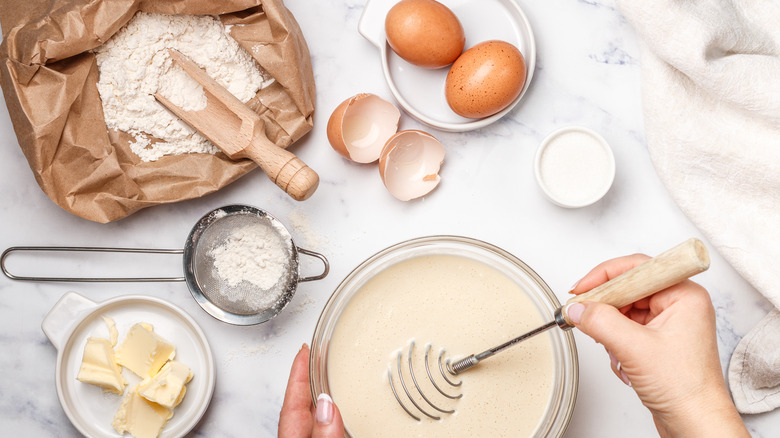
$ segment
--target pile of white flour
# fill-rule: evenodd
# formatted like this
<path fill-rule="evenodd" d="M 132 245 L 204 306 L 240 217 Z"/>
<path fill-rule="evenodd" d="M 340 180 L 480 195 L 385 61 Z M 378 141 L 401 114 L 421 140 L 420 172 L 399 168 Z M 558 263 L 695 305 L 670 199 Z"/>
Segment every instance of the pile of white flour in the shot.
<path fill-rule="evenodd" d="M 212 16 L 166 15 L 138 12 L 131 21 L 104 44 L 94 50 L 99 70 L 98 89 L 101 97 L 107 128 L 129 132 L 134 138 L 130 149 L 144 161 L 154 161 L 165 155 L 175 155 L 187 153 L 217 153 L 215 146 L 170 112 L 155 100 L 154 94 L 158 92 L 178 106 L 191 111 L 202 110 L 206 105 L 206 96 L 202 87 L 177 66 L 173 65 L 166 49 L 176 49 L 199 65 L 210 76 L 244 103 L 250 100 L 258 91 L 273 82 L 273 78 L 261 70 L 252 57 L 229 35 L 219 20 Z"/>
<path fill-rule="evenodd" d="M 235 229 L 219 246 L 210 251 L 218 277 L 228 284 L 231 288 L 220 288 L 219 293 L 232 302 L 242 302 L 254 309 L 266 309 L 271 307 L 279 298 L 284 291 L 284 287 L 275 287 L 288 271 L 288 256 L 282 240 L 271 226 L 260 224 L 252 224 Z M 238 287 L 242 282 L 252 283 L 256 288 Z"/>

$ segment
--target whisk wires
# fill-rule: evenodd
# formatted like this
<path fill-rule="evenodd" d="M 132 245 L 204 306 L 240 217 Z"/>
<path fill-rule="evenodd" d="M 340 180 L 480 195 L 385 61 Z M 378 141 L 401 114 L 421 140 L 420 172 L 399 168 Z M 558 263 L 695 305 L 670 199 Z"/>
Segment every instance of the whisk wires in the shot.
<path fill-rule="evenodd" d="M 396 400 L 407 414 L 417 421 L 421 421 L 421 417 L 414 413 L 418 411 L 427 417 L 434 420 L 440 420 L 441 417 L 421 406 L 420 397 L 431 409 L 444 414 L 453 414 L 456 410 L 442 408 L 431 400 L 418 382 L 414 367 L 414 351 L 415 343 L 411 340 L 407 356 L 407 363 L 412 385 L 408 385 L 402 368 L 403 358 L 403 351 L 398 352 L 396 360 L 396 373 L 406 398 L 402 397 L 396 387 L 393 377 L 393 366 L 388 366 L 388 381 Z M 428 343 L 424 357 L 424 364 L 427 377 L 434 388 L 443 396 L 449 399 L 456 400 L 461 398 L 463 394 L 452 395 L 443 390 L 434 377 L 431 368 L 429 358 L 432 346 Z M 461 386 L 462 381 L 454 382 L 447 377 L 443 360 L 445 350 L 441 349 L 438 358 L 438 369 L 443 379 L 454 388 Z M 416 411 L 407 405 L 402 399 L 409 401 Z M 409 389 L 413 386 L 415 391 Z"/>

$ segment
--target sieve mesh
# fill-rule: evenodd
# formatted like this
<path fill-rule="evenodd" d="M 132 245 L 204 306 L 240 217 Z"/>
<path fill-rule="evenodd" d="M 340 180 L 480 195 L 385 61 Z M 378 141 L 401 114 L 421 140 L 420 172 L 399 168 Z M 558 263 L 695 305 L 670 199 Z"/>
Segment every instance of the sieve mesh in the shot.
<path fill-rule="evenodd" d="M 213 304 L 225 312 L 237 315 L 255 315 L 275 307 L 281 310 L 290 298 L 296 286 L 297 259 L 293 249 L 292 239 L 286 229 L 279 223 L 266 215 L 251 211 L 223 212 L 213 220 L 206 223 L 200 233 L 193 250 L 192 265 L 195 282 L 206 298 Z M 284 268 L 279 280 L 270 288 L 264 289 L 249 281 L 242 280 L 231 286 L 231 280 L 221 277 L 215 265 L 214 250 L 225 244 L 235 231 L 254 227 L 266 227 L 273 232 L 268 235 L 278 239 L 285 253 Z"/>

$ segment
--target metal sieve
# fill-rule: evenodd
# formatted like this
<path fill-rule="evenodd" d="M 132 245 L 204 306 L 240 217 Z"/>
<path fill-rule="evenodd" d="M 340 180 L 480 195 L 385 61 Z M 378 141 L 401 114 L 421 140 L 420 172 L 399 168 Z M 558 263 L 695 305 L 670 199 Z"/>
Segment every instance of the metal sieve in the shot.
<path fill-rule="evenodd" d="M 329 263 L 323 254 L 297 247 L 294 243 L 289 232 L 281 222 L 263 210 L 248 205 L 230 205 L 213 210 L 200 218 L 190 232 L 183 249 L 122 248 L 106 247 L 17 246 L 6 249 L 0 257 L 0 268 L 9 279 L 24 281 L 79 282 L 166 282 L 185 281 L 193 297 L 205 311 L 218 320 L 235 325 L 252 325 L 267 321 L 277 315 L 291 300 L 297 288 L 298 283 L 322 279 L 329 273 Z M 56 277 L 18 276 L 11 273 L 5 265 L 7 257 L 15 252 L 101 252 L 175 254 L 183 255 L 184 277 Z M 234 282 L 219 273 L 215 265 L 214 250 L 225 244 L 235 231 L 249 228 L 257 228 L 267 231 L 266 236 L 278 240 L 284 254 L 280 276 L 273 285 L 263 288 L 250 281 L 243 280 Z M 299 277 L 299 253 L 314 257 L 323 262 L 323 272 L 315 276 Z"/>

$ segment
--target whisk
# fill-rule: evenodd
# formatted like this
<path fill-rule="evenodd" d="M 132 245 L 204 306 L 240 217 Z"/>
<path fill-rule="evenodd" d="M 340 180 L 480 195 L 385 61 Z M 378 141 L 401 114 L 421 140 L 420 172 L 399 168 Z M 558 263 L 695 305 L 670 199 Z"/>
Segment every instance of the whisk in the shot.
<path fill-rule="evenodd" d="M 413 361 L 415 342 L 411 341 L 409 345 L 407 356 L 407 363 L 411 382 L 415 389 L 425 403 L 436 411 L 445 414 L 452 414 L 456 410 L 442 408 L 426 396 L 418 381 L 414 368 Z M 398 351 L 395 371 L 404 393 L 414 407 L 420 412 L 431 419 L 438 420 L 442 417 L 430 413 L 419 404 L 410 390 L 412 385 L 408 385 L 402 371 L 403 351 Z M 434 377 L 435 371 L 431 372 L 429 357 L 433 346 L 429 344 L 425 348 L 424 363 L 425 370 L 429 382 L 441 395 L 450 400 L 456 400 L 462 397 L 462 393 L 451 394 L 443 390 Z M 437 364 L 437 368 L 442 381 L 452 389 L 457 389 L 462 385 L 462 381 L 454 382 L 448 377 L 449 369 L 445 373 L 445 365 L 443 358 L 446 351 L 440 348 Z M 402 401 L 401 395 L 394 382 L 392 365 L 388 370 L 388 381 L 395 398 L 407 414 L 416 420 L 421 422 L 421 418 L 414 414 Z"/>
<path fill-rule="evenodd" d="M 445 348 L 440 348 L 437 363 L 439 373 L 431 372 L 429 361 L 432 344 L 425 345 L 424 366 L 428 379 L 436 390 L 448 399 L 456 401 L 463 396 L 462 381 L 453 382 L 452 377 L 471 369 L 484 360 L 510 347 L 556 326 L 564 330 L 570 330 L 574 325 L 567 315 L 567 308 L 571 303 L 587 301 L 604 303 L 619 308 L 632 303 L 678 283 L 709 268 L 709 257 L 707 249 L 699 239 L 689 239 L 586 293 L 571 298 L 554 312 L 554 320 L 506 342 L 477 354 L 472 354 L 454 361 L 447 357 Z M 421 417 L 414 413 L 419 412 L 430 419 L 438 420 L 442 417 L 435 413 L 450 414 L 455 412 L 454 407 L 443 407 L 433 402 L 418 382 L 418 377 L 414 372 L 415 343 L 412 339 L 407 349 L 402 349 L 397 355 L 395 366 L 390 364 L 388 370 L 388 381 L 396 400 L 406 413 L 417 421 L 421 421 Z M 410 378 L 405 378 L 402 368 L 403 352 L 407 350 L 406 357 Z M 393 373 L 394 369 L 403 392 L 396 388 Z M 449 385 L 448 391 L 457 392 L 453 394 L 440 388 L 442 381 Z"/>

